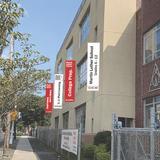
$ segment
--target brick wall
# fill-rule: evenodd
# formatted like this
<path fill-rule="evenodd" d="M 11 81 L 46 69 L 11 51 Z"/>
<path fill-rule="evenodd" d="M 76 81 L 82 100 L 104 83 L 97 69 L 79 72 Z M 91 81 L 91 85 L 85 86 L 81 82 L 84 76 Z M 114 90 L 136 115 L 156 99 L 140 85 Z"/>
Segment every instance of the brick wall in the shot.
<path fill-rule="evenodd" d="M 136 109 L 136 118 L 135 122 L 136 127 L 143 127 L 143 123 L 144 119 L 143 120 L 144 114 L 144 110 L 143 99 L 145 99 L 147 97 L 153 96 L 160 95 L 160 90 L 150 92 L 149 89 L 149 85 L 151 80 L 152 74 L 153 69 L 155 62 L 160 66 L 160 61 L 159 59 L 152 62 L 148 64 L 144 65 L 143 64 L 143 35 L 157 23 L 159 22 L 160 18 L 160 0 L 142 0 L 141 6 L 142 7 L 137 10 L 137 26 L 136 49 Z M 139 3 L 139 0 L 137 0 L 137 3 Z"/>

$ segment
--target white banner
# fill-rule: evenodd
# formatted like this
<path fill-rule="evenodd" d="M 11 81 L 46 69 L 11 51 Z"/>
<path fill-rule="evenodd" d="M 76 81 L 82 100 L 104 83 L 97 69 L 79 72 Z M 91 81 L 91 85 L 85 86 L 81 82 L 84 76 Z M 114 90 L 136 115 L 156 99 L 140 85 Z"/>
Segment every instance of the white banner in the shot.
<path fill-rule="evenodd" d="M 99 69 L 100 53 L 100 43 L 96 42 L 98 43 L 88 43 L 88 47 L 87 68 L 87 91 L 98 91 L 99 89 Z"/>
<path fill-rule="evenodd" d="M 75 154 L 76 155 L 77 155 L 78 147 L 78 130 L 76 129 L 72 130 L 62 130 L 61 143 L 61 148 L 69 152 L 71 152 Z"/>
<path fill-rule="evenodd" d="M 63 74 L 55 74 L 55 79 L 54 94 L 54 109 L 62 109 L 63 94 Z"/>

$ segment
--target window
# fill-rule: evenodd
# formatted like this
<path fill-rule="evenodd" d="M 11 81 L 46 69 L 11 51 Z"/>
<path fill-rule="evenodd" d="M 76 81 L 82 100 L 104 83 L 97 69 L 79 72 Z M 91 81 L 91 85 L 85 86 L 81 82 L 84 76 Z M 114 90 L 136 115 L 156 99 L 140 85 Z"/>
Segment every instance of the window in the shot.
<path fill-rule="evenodd" d="M 157 26 L 152 29 L 144 35 L 144 62 L 145 64 L 150 62 L 160 57 L 160 24 L 157 25 Z"/>
<path fill-rule="evenodd" d="M 62 60 L 60 60 L 59 64 L 58 62 L 57 72 L 58 74 L 62 74 L 63 73 L 62 66 Z"/>
<path fill-rule="evenodd" d="M 71 42 L 68 47 L 67 50 L 67 60 L 69 60 L 73 59 L 73 43 Z"/>
<path fill-rule="evenodd" d="M 122 127 L 132 127 L 133 125 L 132 126 L 133 122 L 133 119 L 131 118 L 122 117 L 118 117 L 118 122 L 119 120 L 122 124 Z"/>
<path fill-rule="evenodd" d="M 76 108 L 76 128 L 79 129 L 80 127 L 80 123 L 82 128 L 82 133 L 86 132 L 85 131 L 85 124 L 86 110 L 86 104 L 85 104 L 81 105 L 81 106 Z"/>
<path fill-rule="evenodd" d="M 89 34 L 90 28 L 90 21 L 89 10 L 88 10 L 82 21 L 80 25 L 80 42 L 83 43 L 85 41 Z"/>
<path fill-rule="evenodd" d="M 157 97 L 149 98 L 145 99 L 144 103 L 145 107 L 145 127 L 152 128 L 160 128 L 160 96 L 155 96 Z"/>
<path fill-rule="evenodd" d="M 55 128 L 58 129 L 59 123 L 59 117 L 55 117 Z"/>
<path fill-rule="evenodd" d="M 63 114 L 63 127 L 64 129 L 68 129 L 69 116 L 69 112 L 67 112 Z"/>
<path fill-rule="evenodd" d="M 83 57 L 83 59 L 78 66 L 78 80 L 79 88 L 81 88 L 86 85 L 87 81 L 87 58 L 86 55 L 84 59 Z"/>

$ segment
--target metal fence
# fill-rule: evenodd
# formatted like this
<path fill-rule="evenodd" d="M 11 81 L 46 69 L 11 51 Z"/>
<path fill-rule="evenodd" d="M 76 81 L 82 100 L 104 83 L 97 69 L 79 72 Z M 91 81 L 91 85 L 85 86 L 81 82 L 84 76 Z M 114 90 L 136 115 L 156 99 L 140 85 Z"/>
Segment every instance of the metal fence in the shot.
<path fill-rule="evenodd" d="M 33 131 L 32 135 L 33 134 L 38 139 L 49 147 L 51 148 L 58 153 L 61 158 L 59 159 L 63 160 L 67 159 L 68 160 L 77 160 L 77 156 L 72 153 L 66 151 L 62 149 L 61 148 L 61 138 L 62 130 L 60 129 L 56 129 L 48 127 L 49 128 L 45 127 L 38 127 L 36 131 Z M 81 141 L 82 144 L 91 144 L 93 143 L 93 139 L 95 135 L 93 134 L 82 134 Z"/>
<path fill-rule="evenodd" d="M 37 138 L 48 146 L 54 149 L 55 151 L 60 152 L 61 150 L 61 131 L 60 129 L 56 129 L 44 127 L 40 127 L 36 129 L 38 130 L 37 131 L 36 135 L 37 134 L 36 136 Z"/>
<path fill-rule="evenodd" d="M 112 160 L 160 160 L 160 131 L 151 129 L 146 129 L 128 128 L 124 128 L 122 129 L 114 129 L 112 135 Z"/>

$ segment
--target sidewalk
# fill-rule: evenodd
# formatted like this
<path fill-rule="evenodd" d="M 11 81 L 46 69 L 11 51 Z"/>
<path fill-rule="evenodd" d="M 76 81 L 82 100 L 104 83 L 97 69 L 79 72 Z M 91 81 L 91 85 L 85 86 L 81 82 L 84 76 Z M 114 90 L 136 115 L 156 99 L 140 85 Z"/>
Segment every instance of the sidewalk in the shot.
<path fill-rule="evenodd" d="M 35 152 L 38 158 L 38 160 L 58 160 L 57 155 L 54 151 L 49 148 L 38 140 L 34 138 L 29 138 L 29 141 L 31 145 L 34 152 L 34 154 Z"/>
<path fill-rule="evenodd" d="M 33 152 L 32 148 L 30 144 L 27 136 L 22 136 L 19 140 L 18 145 L 17 143 L 16 151 L 14 153 L 12 160 L 23 160 L 21 159 L 26 160 L 38 160 L 36 156 Z"/>
<path fill-rule="evenodd" d="M 41 143 L 36 139 L 31 137 L 25 136 L 23 136 L 19 138 L 19 141 L 17 145 L 16 150 L 14 153 L 12 160 L 57 160 L 57 155 L 51 150 Z"/>

